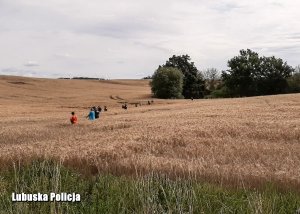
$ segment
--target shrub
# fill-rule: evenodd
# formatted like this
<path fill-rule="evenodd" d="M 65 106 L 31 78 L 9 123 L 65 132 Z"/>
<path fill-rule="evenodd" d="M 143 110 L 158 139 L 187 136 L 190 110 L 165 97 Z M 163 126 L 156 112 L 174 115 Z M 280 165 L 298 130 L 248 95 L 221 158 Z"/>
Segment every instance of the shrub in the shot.
<path fill-rule="evenodd" d="M 210 95 L 210 98 L 227 98 L 231 97 L 231 95 L 228 89 L 225 86 L 221 88 L 213 91 L 212 92 Z"/>
<path fill-rule="evenodd" d="M 181 71 L 179 69 L 171 67 L 159 67 L 154 74 L 150 83 L 151 87 L 151 89 L 155 97 L 160 98 L 182 98 L 183 80 L 183 75 Z"/>

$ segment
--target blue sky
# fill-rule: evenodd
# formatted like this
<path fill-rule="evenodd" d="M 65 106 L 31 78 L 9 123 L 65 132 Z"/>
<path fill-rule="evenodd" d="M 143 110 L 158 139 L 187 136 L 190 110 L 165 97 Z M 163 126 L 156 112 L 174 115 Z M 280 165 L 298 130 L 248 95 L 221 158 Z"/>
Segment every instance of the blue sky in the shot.
<path fill-rule="evenodd" d="M 54 78 L 59 77 L 87 76 L 91 77 L 118 78 L 139 78 L 152 74 L 159 64 L 163 64 L 171 55 L 189 54 L 199 70 L 213 67 L 225 71 L 228 59 L 238 54 L 240 49 L 250 48 L 262 55 L 279 57 L 293 66 L 300 64 L 300 2 L 293 0 L 217 0 L 154 0 L 150 1 L 138 0 L 109 1 L 97 0 L 53 0 L 49 1 L 31 0 L 0 0 L 0 74 L 7 75 L 16 75 Z"/>

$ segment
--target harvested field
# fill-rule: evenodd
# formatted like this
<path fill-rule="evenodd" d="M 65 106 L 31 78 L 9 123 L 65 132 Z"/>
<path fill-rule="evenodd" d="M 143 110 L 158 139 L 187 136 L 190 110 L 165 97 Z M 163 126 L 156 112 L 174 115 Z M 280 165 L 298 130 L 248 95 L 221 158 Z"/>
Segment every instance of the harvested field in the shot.
<path fill-rule="evenodd" d="M 10 162 L 20 160 L 25 163 L 36 158 L 52 158 L 62 160 L 65 164 L 90 173 L 101 171 L 108 171 L 118 175 L 131 175 L 155 171 L 171 175 L 182 176 L 193 175 L 212 182 L 257 186 L 268 181 L 276 182 L 288 187 L 300 187 L 300 94 L 231 99 L 201 100 L 154 100 L 153 105 L 145 105 L 151 98 L 148 80 L 89 81 L 85 80 L 55 80 L 0 76 L 0 158 L 1 167 L 6 168 Z M 88 108 L 93 105 L 107 105 L 109 110 L 102 113 L 99 120 L 89 121 L 85 118 L 88 113 Z M 69 122 L 70 111 L 76 111 L 80 124 L 73 126 Z M 121 108 L 120 100 L 130 103 L 141 102 L 142 106 L 129 105 L 128 111 Z"/>

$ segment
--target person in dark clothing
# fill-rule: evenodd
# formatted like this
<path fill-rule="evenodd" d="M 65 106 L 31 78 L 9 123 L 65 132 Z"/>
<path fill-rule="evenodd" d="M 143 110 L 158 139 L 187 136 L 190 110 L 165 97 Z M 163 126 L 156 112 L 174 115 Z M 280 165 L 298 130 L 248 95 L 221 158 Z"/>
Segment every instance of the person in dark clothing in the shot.
<path fill-rule="evenodd" d="M 107 111 L 108 110 L 106 105 L 105 107 L 104 105 L 104 111 Z"/>
<path fill-rule="evenodd" d="M 95 111 L 95 119 L 98 119 L 100 115 L 100 113 L 99 108 L 95 108 L 94 113 Z"/>
<path fill-rule="evenodd" d="M 128 108 L 126 103 L 122 105 L 122 108 L 126 110 L 128 109 L 126 108 Z"/>
<path fill-rule="evenodd" d="M 96 109 L 95 114 L 96 118 L 101 118 L 100 117 L 102 111 L 102 109 L 99 105 Z M 98 117 L 97 116 L 98 113 Z"/>

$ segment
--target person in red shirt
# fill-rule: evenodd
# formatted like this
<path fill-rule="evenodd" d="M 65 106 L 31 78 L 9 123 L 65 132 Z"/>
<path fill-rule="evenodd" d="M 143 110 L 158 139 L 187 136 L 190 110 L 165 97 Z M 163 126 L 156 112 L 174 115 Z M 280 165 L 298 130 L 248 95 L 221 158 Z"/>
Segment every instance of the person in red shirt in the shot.
<path fill-rule="evenodd" d="M 75 116 L 75 112 L 70 113 L 72 114 L 71 118 L 70 119 L 71 124 L 77 124 L 78 120 L 76 114 Z"/>

